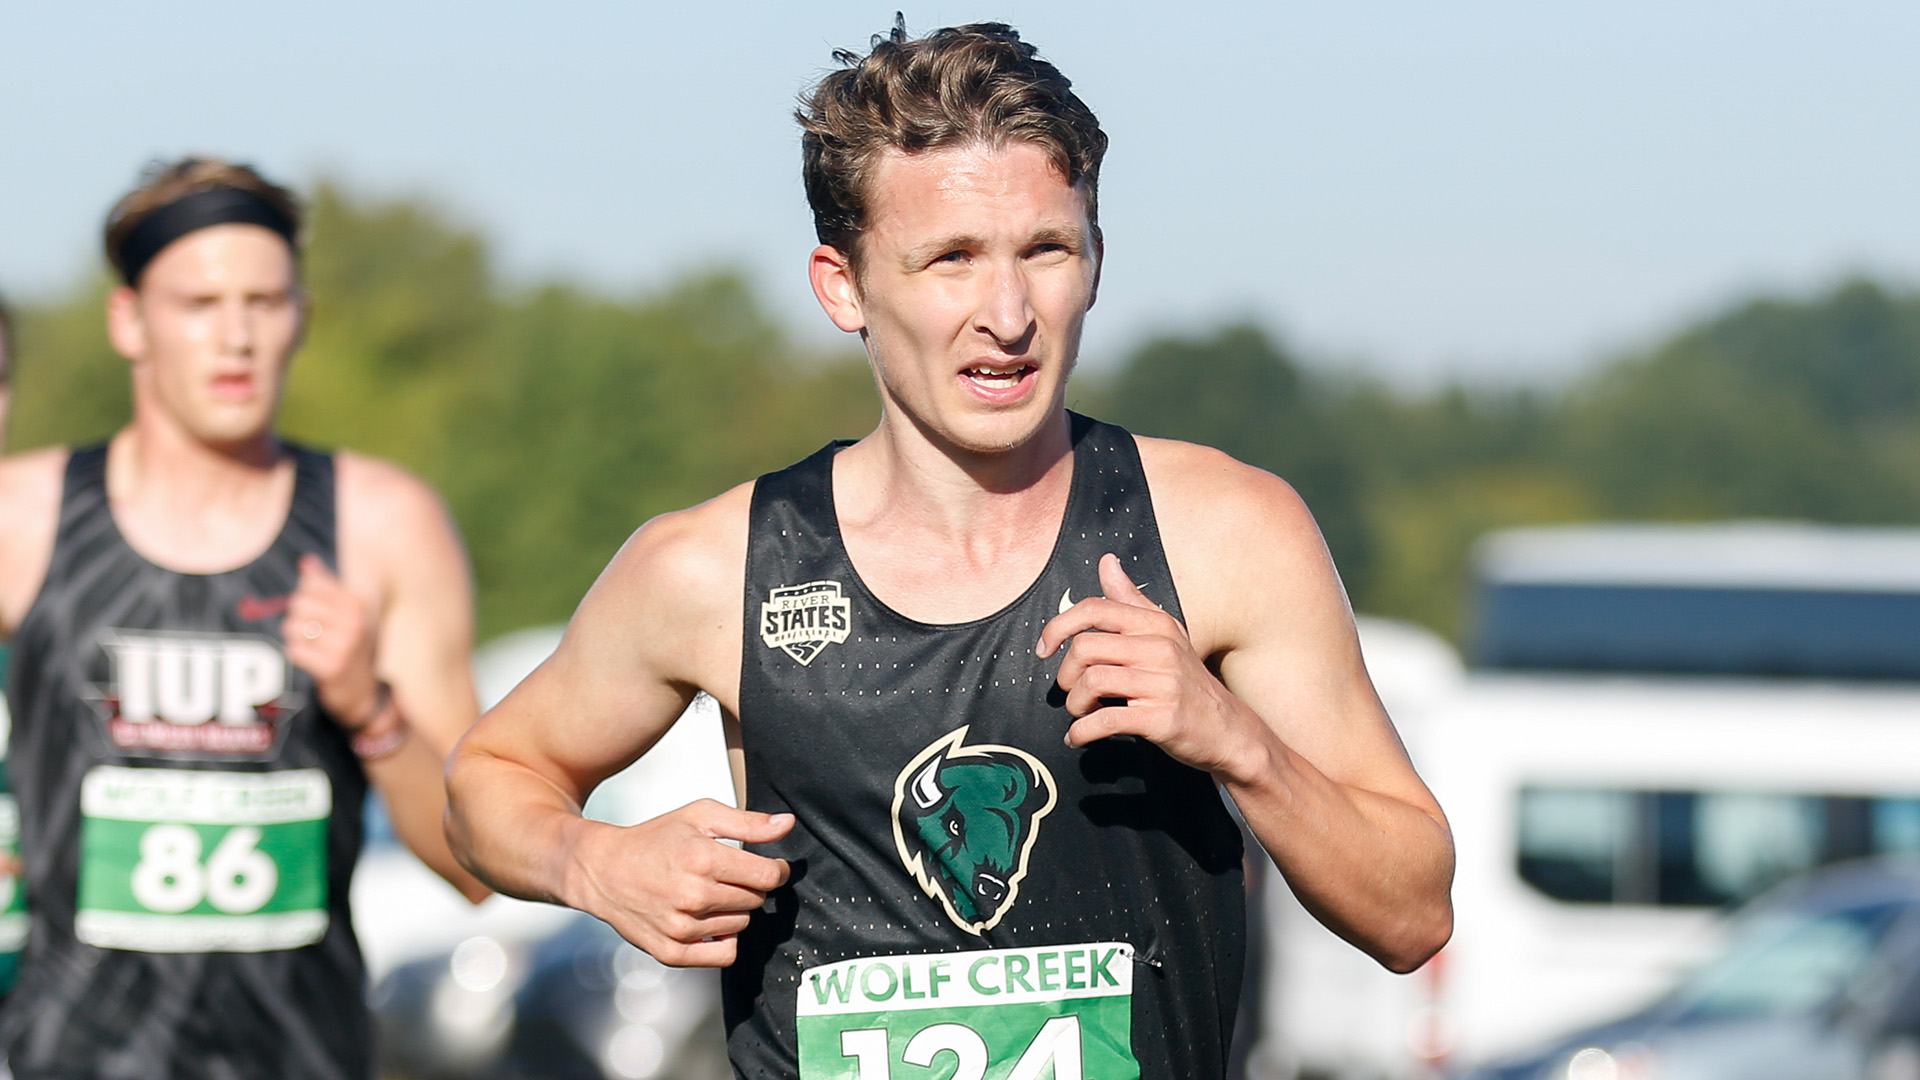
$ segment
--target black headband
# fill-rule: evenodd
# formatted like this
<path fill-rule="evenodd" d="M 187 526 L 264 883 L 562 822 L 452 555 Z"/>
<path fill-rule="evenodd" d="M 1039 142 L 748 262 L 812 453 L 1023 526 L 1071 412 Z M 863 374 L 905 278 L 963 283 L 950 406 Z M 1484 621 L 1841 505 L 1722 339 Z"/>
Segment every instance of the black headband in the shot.
<path fill-rule="evenodd" d="M 117 265 L 126 284 L 136 286 L 147 265 L 166 247 L 189 233 L 216 225 L 232 223 L 258 225 L 279 234 L 297 253 L 295 224 L 286 214 L 253 193 L 234 187 L 215 187 L 187 195 L 154 211 L 132 229 L 117 250 Z"/>

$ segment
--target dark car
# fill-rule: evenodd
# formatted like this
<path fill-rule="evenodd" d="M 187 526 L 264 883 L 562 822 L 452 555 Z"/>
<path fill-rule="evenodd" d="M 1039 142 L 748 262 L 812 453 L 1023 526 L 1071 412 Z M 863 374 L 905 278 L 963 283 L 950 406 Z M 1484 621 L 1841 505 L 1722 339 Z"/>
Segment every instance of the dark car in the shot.
<path fill-rule="evenodd" d="M 374 989 L 373 1002 L 379 1027 L 382 1076 L 426 1080 L 728 1080 L 732 1075 L 726 1059 L 716 971 L 667 968 L 632 946 L 599 920 L 579 913 L 556 934 L 533 943 L 503 943 L 491 937 L 471 937 L 447 954 L 398 966 Z"/>
<path fill-rule="evenodd" d="M 1463 1080 L 1920 1080 L 1920 861 L 1876 860 L 1838 865 L 1780 886 L 1739 910 L 1722 953 L 1692 974 L 1677 990 L 1636 1014 L 1556 1040 L 1550 1045 L 1465 1073 Z"/>

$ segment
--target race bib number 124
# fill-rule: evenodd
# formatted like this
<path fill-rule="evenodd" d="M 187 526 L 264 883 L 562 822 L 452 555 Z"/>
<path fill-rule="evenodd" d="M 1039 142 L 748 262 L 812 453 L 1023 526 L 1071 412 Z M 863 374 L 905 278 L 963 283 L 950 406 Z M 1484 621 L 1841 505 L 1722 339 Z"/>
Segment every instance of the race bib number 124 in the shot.
<path fill-rule="evenodd" d="M 1130 1047 L 1133 948 L 1112 942 L 858 959 L 808 969 L 802 974 L 797 1005 L 797 1034 L 801 1080 L 919 1080 L 936 1077 L 958 1080 L 1138 1080 L 1141 1072 Z"/>

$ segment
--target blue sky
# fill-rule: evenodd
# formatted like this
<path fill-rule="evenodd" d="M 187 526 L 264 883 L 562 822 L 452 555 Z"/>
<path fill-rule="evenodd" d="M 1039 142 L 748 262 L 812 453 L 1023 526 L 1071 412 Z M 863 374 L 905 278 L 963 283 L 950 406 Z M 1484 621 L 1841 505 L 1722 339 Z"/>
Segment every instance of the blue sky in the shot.
<path fill-rule="evenodd" d="M 1860 270 L 1903 284 L 1920 279 L 1920 6 L 1872 0 L 1800 3 L 1623 0 L 1605 5 L 1531 2 L 1015 3 L 905 5 L 912 29 L 991 18 L 1013 22 L 1072 77 L 1113 138 L 1101 195 L 1110 258 L 1086 342 L 1092 364 L 1114 357 L 1141 333 L 1251 315 L 1327 362 L 1363 364 L 1417 384 L 1445 377 L 1547 380 L 1756 290 L 1808 291 Z M 744 265 L 797 330 L 828 337 L 803 280 L 811 232 L 799 186 L 791 101 L 840 46 L 857 46 L 890 22 L 894 5 L 844 3 L 338 3 L 282 5 L 211 2 L 34 4 L 0 0 L 0 202 L 0 289 L 47 296 L 93 266 L 99 217 L 147 158 L 196 150 L 224 153 L 300 181 L 332 175 L 372 193 L 427 195 L 487 232 L 507 273 L 521 280 L 558 274 L 618 292 L 650 287 L 692 267 Z"/>

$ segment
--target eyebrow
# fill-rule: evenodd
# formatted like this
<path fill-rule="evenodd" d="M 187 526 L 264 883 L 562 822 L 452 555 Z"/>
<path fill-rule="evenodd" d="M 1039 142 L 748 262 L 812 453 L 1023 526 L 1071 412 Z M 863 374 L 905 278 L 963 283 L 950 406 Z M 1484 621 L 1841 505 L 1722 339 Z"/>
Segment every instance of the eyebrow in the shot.
<path fill-rule="evenodd" d="M 901 262 L 906 269 L 914 269 L 927 264 L 942 255 L 958 249 L 985 247 L 985 238 L 970 234 L 954 234 L 928 241 L 903 252 Z"/>
<path fill-rule="evenodd" d="M 1037 230 L 1029 240 L 1029 245 L 1048 244 L 1058 244 L 1078 249 L 1085 245 L 1085 236 L 1081 230 L 1067 227 L 1049 226 Z"/>
<path fill-rule="evenodd" d="M 901 262 L 909 270 L 928 264 L 943 254 L 960 249 L 975 249 L 987 246 L 987 239 L 973 234 L 952 234 L 913 247 L 903 254 Z M 1025 241 L 1025 245 L 1058 244 L 1076 249 L 1084 248 L 1086 240 L 1082 230 L 1061 226 L 1043 226 L 1032 233 Z"/>
<path fill-rule="evenodd" d="M 243 299 L 261 297 L 277 297 L 292 296 L 298 292 L 298 285 L 275 288 L 248 288 L 230 289 L 224 286 L 196 286 L 163 290 L 160 295 L 178 301 L 217 300 L 230 295 L 238 295 Z"/>

